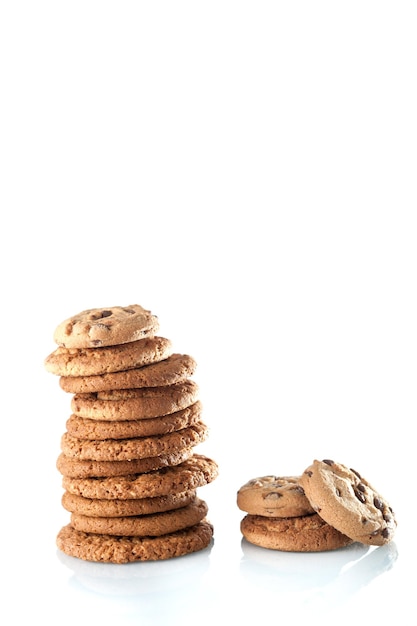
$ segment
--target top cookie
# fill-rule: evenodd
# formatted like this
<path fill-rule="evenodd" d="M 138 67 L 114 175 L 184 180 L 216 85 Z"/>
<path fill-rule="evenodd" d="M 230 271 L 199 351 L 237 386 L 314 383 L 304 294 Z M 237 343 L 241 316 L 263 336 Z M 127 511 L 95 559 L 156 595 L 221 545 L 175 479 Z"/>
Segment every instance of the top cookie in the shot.
<path fill-rule="evenodd" d="M 322 461 L 315 460 L 304 472 L 300 478 L 300 482 L 308 499 L 316 512 L 329 524 L 355 541 L 370 545 L 383 545 L 392 540 L 397 523 L 392 509 L 384 499 L 358 472 L 343 465 L 327 459 Z"/>
<path fill-rule="evenodd" d="M 106 308 L 98 308 L 86 310 L 67 319 L 56 327 L 53 338 L 58 345 L 68 348 L 90 348 L 117 345 L 135 341 L 148 336 L 153 336 L 159 328 L 158 318 L 149 311 L 137 304 L 124 307 L 117 306 Z"/>
<path fill-rule="evenodd" d="M 291 517 L 302 516 L 314 513 L 314 511 L 305 495 L 303 490 L 299 483 L 299 477 L 290 476 L 280 477 L 273 475 L 268 475 L 249 480 L 237 491 L 237 504 L 240 509 L 252 515 L 259 515 L 267 517 Z"/>

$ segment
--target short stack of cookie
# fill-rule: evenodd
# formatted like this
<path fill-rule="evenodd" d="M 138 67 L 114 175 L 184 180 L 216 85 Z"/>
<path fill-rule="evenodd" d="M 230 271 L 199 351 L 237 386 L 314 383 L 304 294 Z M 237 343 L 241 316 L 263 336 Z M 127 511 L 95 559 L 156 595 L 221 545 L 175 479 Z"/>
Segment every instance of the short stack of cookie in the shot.
<path fill-rule="evenodd" d="M 316 460 L 299 476 L 276 476 L 270 475 L 252 479 L 240 487 L 237 493 L 237 506 L 246 513 L 240 524 L 242 536 L 251 543 L 269 549 L 293 552 L 315 552 L 333 550 L 358 542 L 368 545 L 380 546 L 390 542 L 393 538 L 397 523 L 392 507 L 358 472 L 332 460 L 327 459 L 320 461 Z"/>
<path fill-rule="evenodd" d="M 56 544 L 65 554 L 89 561 L 116 563 L 166 559 L 191 553 L 207 548 L 213 538 L 213 525 L 207 520 L 208 506 L 197 494 L 197 489 L 213 481 L 219 473 L 215 460 L 195 452 L 195 447 L 207 439 L 208 429 L 202 418 L 202 406 L 197 383 L 192 378 L 196 368 L 196 361 L 190 355 L 174 353 L 172 341 L 158 335 L 160 320 L 151 312 L 136 304 L 125 307 L 85 310 L 59 324 L 53 334 L 58 348 L 45 359 L 45 369 L 58 376 L 62 390 L 71 394 L 71 410 L 61 442 L 61 450 L 56 465 L 63 478 L 62 506 L 70 513 L 70 522 L 59 531 Z"/>

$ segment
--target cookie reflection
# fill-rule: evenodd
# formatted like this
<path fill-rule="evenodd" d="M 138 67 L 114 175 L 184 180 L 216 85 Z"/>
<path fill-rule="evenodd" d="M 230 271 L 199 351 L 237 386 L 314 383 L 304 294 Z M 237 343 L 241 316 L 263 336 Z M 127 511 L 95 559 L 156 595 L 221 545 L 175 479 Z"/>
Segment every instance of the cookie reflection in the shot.
<path fill-rule="evenodd" d="M 185 584 L 197 583 L 209 566 L 209 556 L 215 540 L 212 540 L 208 547 L 198 552 L 166 560 L 156 561 L 136 562 L 121 564 L 100 563 L 87 561 L 69 556 L 58 550 L 57 555 L 60 562 L 71 571 L 73 575 L 70 580 L 71 585 L 81 590 L 85 590 L 106 596 L 121 597 L 142 595 L 172 591 Z"/>
<path fill-rule="evenodd" d="M 392 568 L 398 556 L 397 548 L 394 542 L 380 547 L 372 547 L 357 543 L 335 550 L 317 553 L 303 553 L 275 551 L 253 545 L 243 538 L 241 544 L 243 555 L 240 564 L 240 573 L 248 582 L 270 590 L 279 591 L 283 593 L 294 593 L 306 591 L 319 592 L 320 596 L 337 604 L 358 592 L 378 576 Z"/>

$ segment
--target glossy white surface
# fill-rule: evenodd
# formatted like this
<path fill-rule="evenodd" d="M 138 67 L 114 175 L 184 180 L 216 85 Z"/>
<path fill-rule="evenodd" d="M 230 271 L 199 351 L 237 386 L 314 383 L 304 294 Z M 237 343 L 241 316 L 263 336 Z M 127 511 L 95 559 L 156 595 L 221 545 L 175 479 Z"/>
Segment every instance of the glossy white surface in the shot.
<path fill-rule="evenodd" d="M 203 625 L 217 622 L 271 624 L 379 624 L 415 624 L 415 517 L 414 476 L 417 361 L 416 128 L 416 10 L 413 2 L 296 2 L 41 2 L 3 2 L 0 7 L 1 254 L 1 538 L 2 598 L 0 616 L 2 624 L 50 622 L 60 626 Z M 58 322 L 86 308 L 137 302 L 151 309 L 160 317 L 161 334 L 172 339 L 176 350 L 194 355 L 209 438 L 199 449 L 219 462 L 220 477 L 198 493 L 207 501 L 216 539 L 208 551 L 167 562 L 116 566 L 85 563 L 57 553 L 54 537 L 69 517 L 60 504 L 62 488 L 55 464 L 71 401 L 42 362 L 55 347 L 51 337 Z M 263 550 L 242 541 L 235 491 L 252 476 L 300 473 L 315 458 L 331 458 L 356 468 L 394 507 L 399 523 L 394 542 L 378 550 L 356 545 L 337 552 L 302 555 Z"/>

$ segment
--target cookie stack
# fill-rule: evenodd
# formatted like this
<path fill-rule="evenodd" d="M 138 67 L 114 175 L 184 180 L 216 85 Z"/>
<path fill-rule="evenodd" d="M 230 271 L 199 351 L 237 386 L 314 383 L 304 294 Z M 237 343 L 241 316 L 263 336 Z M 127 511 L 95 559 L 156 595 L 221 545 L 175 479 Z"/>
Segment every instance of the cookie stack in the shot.
<path fill-rule="evenodd" d="M 213 481 L 219 472 L 215 461 L 195 452 L 195 447 L 207 439 L 208 430 L 203 420 L 198 386 L 192 379 L 197 364 L 190 355 L 174 353 L 171 340 L 158 336 L 159 322 L 157 317 L 139 305 L 130 306 L 86 310 L 62 322 L 55 330 L 54 340 L 59 347 L 45 359 L 45 369 L 58 376 L 62 390 L 71 394 L 71 410 L 61 442 L 61 451 L 57 460 L 57 467 L 63 477 L 62 505 L 70 514 L 70 522 L 58 532 L 57 545 L 65 554 L 89 561 L 116 563 L 166 559 L 205 549 L 212 541 L 213 527 L 207 519 L 208 505 L 197 496 L 197 489 Z"/>
<path fill-rule="evenodd" d="M 397 524 L 393 510 L 382 496 L 357 472 L 340 463 L 328 459 L 321 461 L 316 460 L 299 476 L 265 476 L 253 479 L 244 484 L 237 492 L 237 506 L 247 514 L 241 521 L 241 531 L 245 539 L 258 546 L 277 550 L 299 552 L 315 552 L 337 549 L 356 542 L 377 546 L 384 545 L 392 540 Z"/>

